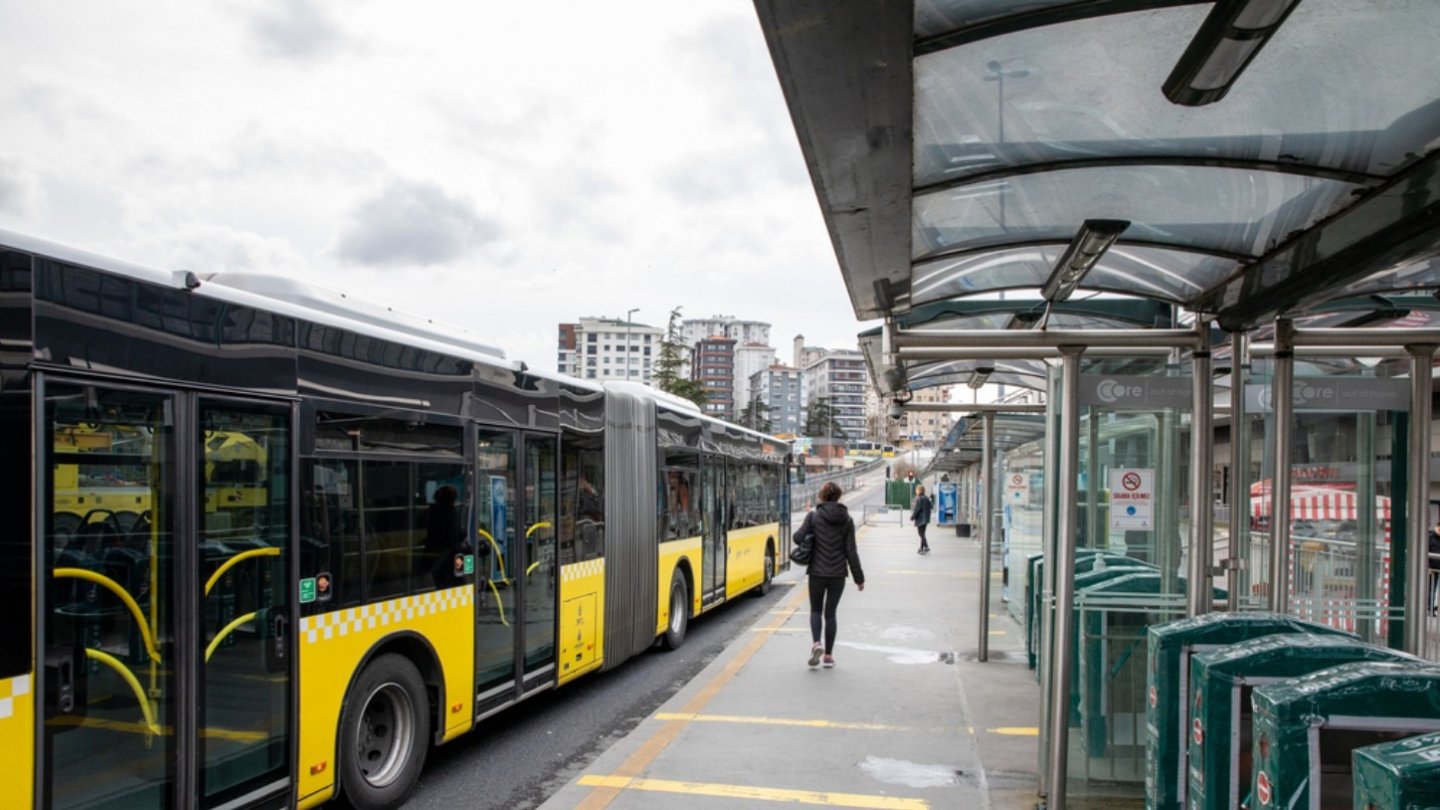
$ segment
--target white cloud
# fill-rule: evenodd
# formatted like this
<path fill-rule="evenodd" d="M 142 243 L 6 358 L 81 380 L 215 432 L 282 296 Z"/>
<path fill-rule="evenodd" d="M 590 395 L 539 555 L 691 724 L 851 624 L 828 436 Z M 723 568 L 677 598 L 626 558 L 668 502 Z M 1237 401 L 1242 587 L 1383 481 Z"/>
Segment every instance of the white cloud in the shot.
<path fill-rule="evenodd" d="M 498 237 L 501 231 L 498 222 L 480 215 L 469 201 L 450 194 L 434 184 L 396 179 L 374 196 L 360 203 L 355 209 L 337 244 L 336 253 L 344 261 L 357 264 L 379 266 L 426 266 L 447 263 L 461 258 Z"/>
<path fill-rule="evenodd" d="M 38 178 L 22 158 L 0 155 L 0 210 L 21 216 L 38 213 L 44 203 L 44 194 Z"/>

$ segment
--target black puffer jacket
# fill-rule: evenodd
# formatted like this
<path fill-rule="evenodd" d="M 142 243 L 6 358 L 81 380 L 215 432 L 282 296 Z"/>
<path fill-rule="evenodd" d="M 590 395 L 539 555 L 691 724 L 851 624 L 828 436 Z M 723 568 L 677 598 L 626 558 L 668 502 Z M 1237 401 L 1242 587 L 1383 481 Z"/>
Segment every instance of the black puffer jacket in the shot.
<path fill-rule="evenodd" d="M 809 532 L 812 549 L 812 556 L 807 572 L 809 576 L 826 577 L 844 577 L 848 574 L 859 584 L 864 584 L 865 578 L 856 547 L 856 529 L 845 505 L 837 502 L 821 502 L 806 517 L 797 536 L 802 537 Z"/>

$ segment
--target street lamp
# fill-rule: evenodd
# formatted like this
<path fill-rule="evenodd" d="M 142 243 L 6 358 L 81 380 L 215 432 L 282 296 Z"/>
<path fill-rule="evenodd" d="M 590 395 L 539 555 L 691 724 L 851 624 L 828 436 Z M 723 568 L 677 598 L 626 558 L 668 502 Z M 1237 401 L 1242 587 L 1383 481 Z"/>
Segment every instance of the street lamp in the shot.
<path fill-rule="evenodd" d="M 631 321 L 634 313 L 638 312 L 640 308 L 627 309 L 626 318 L 625 348 L 626 356 L 625 370 L 626 372 L 626 381 L 628 382 L 630 378 L 632 346 L 631 345 Z"/>
<path fill-rule="evenodd" d="M 1026 69 L 1005 70 L 999 60 L 991 60 L 986 63 L 987 73 L 981 78 L 985 81 L 996 81 L 998 86 L 997 101 L 997 119 L 998 137 L 997 146 L 1003 146 L 1005 142 L 1004 123 L 1004 78 L 1021 78 L 1030 76 L 1030 71 Z M 1005 200 L 1006 186 L 1002 184 L 999 189 L 1000 201 L 1000 227 L 1003 233 L 1005 229 Z M 999 149 L 995 149 L 997 158 L 1004 159 Z"/>

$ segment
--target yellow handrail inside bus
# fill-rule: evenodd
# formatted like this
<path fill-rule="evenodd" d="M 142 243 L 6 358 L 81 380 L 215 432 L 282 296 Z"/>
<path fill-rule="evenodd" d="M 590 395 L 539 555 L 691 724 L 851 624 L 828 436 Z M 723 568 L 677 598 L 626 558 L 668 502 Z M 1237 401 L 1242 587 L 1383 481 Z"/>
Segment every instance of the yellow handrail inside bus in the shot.
<path fill-rule="evenodd" d="M 488 541 L 500 563 L 500 569 L 503 573 L 505 569 L 504 558 L 493 536 L 485 529 L 477 527 L 476 532 Z M 487 575 L 487 583 L 495 596 L 497 608 L 503 625 L 508 627 L 509 623 L 506 619 L 502 601 L 499 592 L 494 583 Z"/>
<path fill-rule="evenodd" d="M 282 550 L 277 547 L 262 548 L 244 551 L 230 558 L 217 569 L 206 582 L 204 590 L 205 595 L 209 594 L 213 587 L 230 568 L 247 559 L 264 556 L 279 556 Z"/>
<path fill-rule="evenodd" d="M 90 648 L 85 648 L 87 658 L 100 662 L 108 666 L 120 676 L 131 688 L 141 708 L 145 723 L 150 733 L 155 736 L 161 736 L 162 732 L 155 721 L 152 708 L 139 681 L 125 665 L 110 655 L 101 651 Z"/>
<path fill-rule="evenodd" d="M 487 583 L 495 596 L 497 608 L 503 625 L 508 627 L 509 623 L 506 619 L 502 601 L 500 594 L 493 581 L 487 578 Z"/>
<path fill-rule="evenodd" d="M 527 540 L 536 531 L 543 528 L 549 528 L 553 525 L 547 521 L 541 521 L 533 525 L 527 530 L 526 535 Z M 536 561 L 529 566 L 526 571 L 527 578 L 540 563 Z"/>
<path fill-rule="evenodd" d="M 504 557 L 494 537 L 486 530 L 482 528 L 477 528 L 477 533 L 488 541 L 499 562 L 499 568 L 503 575 L 506 569 Z M 501 581 L 508 581 L 508 577 Z"/>
<path fill-rule="evenodd" d="M 115 581 L 101 574 L 82 568 L 63 567 L 54 569 L 53 575 L 57 578 L 77 578 L 98 584 L 115 594 L 130 611 L 141 633 L 147 651 L 154 662 L 159 662 L 161 658 L 145 618 L 138 605 L 130 594 Z"/>
<path fill-rule="evenodd" d="M 258 611 L 246 614 L 236 619 L 221 630 L 207 646 L 205 654 L 205 661 L 208 663 L 212 655 L 223 639 L 240 626 L 254 619 L 258 616 Z"/>

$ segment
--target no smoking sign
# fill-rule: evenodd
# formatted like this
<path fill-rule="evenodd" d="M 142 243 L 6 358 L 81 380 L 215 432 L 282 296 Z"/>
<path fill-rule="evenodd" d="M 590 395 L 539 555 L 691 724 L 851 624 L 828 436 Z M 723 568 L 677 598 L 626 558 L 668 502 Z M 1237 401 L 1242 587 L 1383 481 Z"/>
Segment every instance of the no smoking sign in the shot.
<path fill-rule="evenodd" d="M 1135 469 L 1113 469 L 1109 471 L 1108 480 L 1110 495 L 1109 521 L 1111 529 L 1128 530 L 1153 530 L 1154 497 L 1153 492 L 1154 468 Z"/>

